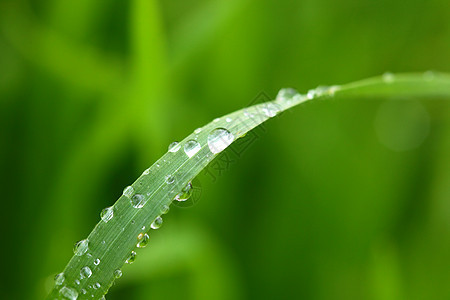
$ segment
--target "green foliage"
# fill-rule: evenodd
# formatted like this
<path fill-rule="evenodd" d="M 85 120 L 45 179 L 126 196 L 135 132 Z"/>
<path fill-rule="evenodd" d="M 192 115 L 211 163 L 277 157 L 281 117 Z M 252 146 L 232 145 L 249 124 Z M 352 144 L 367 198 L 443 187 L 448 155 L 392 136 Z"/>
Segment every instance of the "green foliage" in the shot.
<path fill-rule="evenodd" d="M 318 85 L 350 82 L 385 72 L 422 72 L 429 69 L 450 73 L 450 2 L 443 0 L 405 1 L 257 0 L 111 1 L 0 0 L 0 167 L 3 271 L 0 275 L 0 289 L 4 299 L 43 299 L 52 291 L 55 277 L 71 259 L 73 242 L 87 237 L 99 219 L 99 212 L 120 196 L 122 188 L 140 176 L 141 171 L 157 160 L 172 141 L 187 136 L 193 129 L 226 112 L 274 98 L 281 86 L 292 86 L 303 92 Z M 138 252 L 135 264 L 122 267 L 123 275 L 109 291 L 107 300 L 124 299 L 375 299 L 449 299 L 450 236 L 449 232 L 450 130 L 448 99 L 425 96 L 438 93 L 433 86 L 415 83 L 404 97 L 392 99 L 384 84 L 364 93 L 377 95 L 371 102 L 341 94 L 340 100 L 314 101 L 252 131 L 226 151 L 198 175 L 194 187 L 202 186 L 195 208 L 173 207 L 165 217 L 162 228 L 152 233 L 147 248 Z"/>

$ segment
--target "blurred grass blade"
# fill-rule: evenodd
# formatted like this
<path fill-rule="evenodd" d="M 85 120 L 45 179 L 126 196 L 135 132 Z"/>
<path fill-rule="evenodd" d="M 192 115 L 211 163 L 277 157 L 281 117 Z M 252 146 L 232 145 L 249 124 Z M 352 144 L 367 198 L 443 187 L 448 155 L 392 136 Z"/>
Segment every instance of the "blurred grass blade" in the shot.
<path fill-rule="evenodd" d="M 167 153 L 148 169 L 130 186 L 124 189 L 124 193 L 114 205 L 102 212 L 100 221 L 87 238 L 76 245 L 74 255 L 62 273 L 57 275 L 56 284 L 47 299 L 63 298 L 74 299 L 99 299 L 106 293 L 118 275 L 123 264 L 127 261 L 131 263 L 135 258 L 135 248 L 146 244 L 147 232 L 152 229 L 157 229 L 162 221 L 161 216 L 166 213 L 172 201 L 185 197 L 189 192 L 189 182 L 211 162 L 217 154 L 224 150 L 233 142 L 260 124 L 290 108 L 306 101 L 330 98 L 410 96 L 441 96 L 450 97 L 450 75 L 427 72 L 423 74 L 385 75 L 341 86 L 321 87 L 309 91 L 306 95 L 302 95 L 291 89 L 281 90 L 276 100 L 255 105 L 224 116 L 213 121 L 202 128 L 197 129 L 181 142 L 171 144 Z"/>

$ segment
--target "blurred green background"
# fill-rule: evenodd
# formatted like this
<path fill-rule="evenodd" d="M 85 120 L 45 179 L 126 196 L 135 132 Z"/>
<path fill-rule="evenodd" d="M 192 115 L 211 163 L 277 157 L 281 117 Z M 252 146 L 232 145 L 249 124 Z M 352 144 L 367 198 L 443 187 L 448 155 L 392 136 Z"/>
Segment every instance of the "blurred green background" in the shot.
<path fill-rule="evenodd" d="M 280 88 L 290 86 L 303 92 L 320 84 L 340 84 L 383 73 L 433 70 L 450 71 L 450 2 L 446 0 L 382 1 L 366 0 L 211 0 L 160 1 L 144 0 L 76 0 L 0 0 L 0 125 L 2 253 L 1 299 L 43 299 L 53 284 L 53 275 L 62 271 L 71 256 L 74 242 L 87 236 L 98 220 L 101 209 L 114 203 L 124 188 L 167 150 L 167 146 L 218 116 L 239 109 L 268 94 L 273 99 Z M 202 194 L 194 208 L 172 208 L 160 230 L 151 233 L 151 246 L 139 251 L 135 264 L 123 267 L 124 276 L 110 289 L 107 299 L 339 299 L 450 299 L 450 108 L 448 99 L 367 99 L 344 100 L 307 103 L 258 128 L 250 146 L 233 163 L 197 178 Z"/>

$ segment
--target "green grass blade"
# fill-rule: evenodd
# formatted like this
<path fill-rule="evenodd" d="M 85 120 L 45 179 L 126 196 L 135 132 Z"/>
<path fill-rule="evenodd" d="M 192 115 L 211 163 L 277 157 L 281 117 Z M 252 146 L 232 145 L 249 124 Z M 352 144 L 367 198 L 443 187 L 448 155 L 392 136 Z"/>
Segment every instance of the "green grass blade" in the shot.
<path fill-rule="evenodd" d="M 450 75 L 435 73 L 422 74 L 386 75 L 340 86 L 322 87 L 309 91 L 305 96 L 288 89 L 281 90 L 276 100 L 252 106 L 221 117 L 195 131 L 164 155 L 131 185 L 111 208 L 113 215 L 109 220 L 106 214 L 95 227 L 85 241 L 87 248 L 72 257 L 47 299 L 63 298 L 74 299 L 98 299 L 105 295 L 115 279 L 115 275 L 136 248 L 139 236 L 150 230 L 154 221 L 166 212 L 169 206 L 195 176 L 199 174 L 214 158 L 230 144 L 260 124 L 288 109 L 309 100 L 356 97 L 363 98 L 401 96 L 417 96 L 450 97 Z M 221 136 L 213 135 L 218 132 L 227 133 Z"/>

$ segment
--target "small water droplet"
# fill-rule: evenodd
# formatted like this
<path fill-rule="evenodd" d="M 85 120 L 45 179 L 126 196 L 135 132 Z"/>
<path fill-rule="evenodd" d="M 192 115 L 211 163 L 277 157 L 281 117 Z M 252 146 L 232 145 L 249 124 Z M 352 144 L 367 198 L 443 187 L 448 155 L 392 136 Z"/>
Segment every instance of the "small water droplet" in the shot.
<path fill-rule="evenodd" d="M 387 83 L 392 83 L 395 79 L 395 75 L 393 73 L 387 72 L 382 75 L 382 80 Z"/>
<path fill-rule="evenodd" d="M 129 198 L 131 198 L 134 194 L 135 192 L 133 187 L 131 186 L 129 186 L 125 188 L 123 192 L 123 196 L 124 195 Z"/>
<path fill-rule="evenodd" d="M 194 132 L 195 134 L 199 134 L 202 130 L 202 128 L 198 128 L 194 130 Z"/>
<path fill-rule="evenodd" d="M 146 175 L 150 174 L 150 168 L 146 169 L 142 174 L 142 175 Z"/>
<path fill-rule="evenodd" d="M 94 265 L 96 265 L 96 266 L 100 264 L 101 260 L 100 262 L 100 258 L 99 260 L 98 258 L 94 260 Z"/>
<path fill-rule="evenodd" d="M 281 110 L 279 106 L 276 104 L 269 102 L 270 103 L 266 103 L 262 108 L 263 113 L 268 117 L 272 117 L 276 116 L 279 111 Z"/>
<path fill-rule="evenodd" d="M 102 220 L 106 223 L 113 218 L 114 214 L 114 211 L 113 206 L 109 206 L 111 207 L 107 207 L 102 210 L 100 215 Z"/>
<path fill-rule="evenodd" d="M 170 206 L 168 205 L 163 205 L 161 210 L 161 214 L 167 214 L 169 212 L 170 208 Z"/>
<path fill-rule="evenodd" d="M 232 133 L 230 133 L 227 129 L 221 128 L 217 128 L 210 132 L 208 136 L 208 140 L 207 140 L 210 151 L 214 154 L 220 153 L 222 151 L 226 148 L 234 141 L 234 137 Z"/>
<path fill-rule="evenodd" d="M 432 81 L 435 77 L 435 73 L 432 71 L 427 71 L 423 73 L 423 79 L 426 81 Z"/>
<path fill-rule="evenodd" d="M 79 241 L 74 245 L 74 254 L 78 256 L 82 256 L 83 255 L 88 251 L 88 247 L 89 241 L 86 239 Z"/>
<path fill-rule="evenodd" d="M 146 233 L 140 233 L 137 238 L 138 242 L 136 246 L 139 248 L 143 248 L 147 246 L 149 239 L 149 235 Z"/>
<path fill-rule="evenodd" d="M 178 201 L 186 201 L 191 196 L 192 184 L 190 181 L 182 190 L 182 192 L 177 195 L 176 194 L 175 200 Z"/>
<path fill-rule="evenodd" d="M 153 222 L 151 225 L 151 228 L 154 229 L 158 229 L 162 226 L 163 220 L 159 215 Z"/>
<path fill-rule="evenodd" d="M 65 277 L 63 272 L 60 273 L 55 275 L 55 279 L 54 277 L 55 283 L 56 285 L 60 285 L 63 284 L 64 280 L 65 282 Z"/>
<path fill-rule="evenodd" d="M 228 117 L 226 119 L 227 124 L 228 123 L 232 122 L 232 118 Z"/>
<path fill-rule="evenodd" d="M 220 120 L 220 118 L 216 118 L 212 121 L 215 122 L 219 122 Z"/>
<path fill-rule="evenodd" d="M 80 271 L 80 273 L 81 279 L 88 278 L 92 275 L 92 273 L 91 269 L 87 266 L 83 267 Z"/>
<path fill-rule="evenodd" d="M 98 282 L 94 284 L 93 287 L 95 289 L 97 289 L 101 287 L 100 282 L 99 284 Z"/>
<path fill-rule="evenodd" d="M 188 140 L 184 146 L 184 151 L 189 158 L 190 158 L 196 154 L 201 148 L 200 144 L 197 141 L 193 140 Z"/>
<path fill-rule="evenodd" d="M 61 295 L 70 300 L 76 300 L 78 297 L 78 292 L 74 289 L 70 287 L 64 286 L 59 291 L 60 295 Z"/>
<path fill-rule="evenodd" d="M 276 101 L 284 103 L 290 103 L 294 97 L 295 97 L 299 94 L 298 93 L 295 89 L 289 88 L 284 88 L 279 91 L 276 97 Z"/>
<path fill-rule="evenodd" d="M 121 277 L 122 275 L 122 271 L 120 269 L 116 269 L 114 272 L 114 276 L 116 279 Z"/>
<path fill-rule="evenodd" d="M 306 97 L 308 98 L 306 99 L 312 99 L 319 94 L 317 92 L 315 89 L 310 89 L 307 93 Z"/>
<path fill-rule="evenodd" d="M 135 194 L 135 195 L 131 197 L 130 201 L 131 203 L 134 208 L 142 208 L 144 206 L 145 198 L 143 195 L 139 194 Z"/>
<path fill-rule="evenodd" d="M 104 240 L 100 243 L 104 245 L 106 242 L 105 240 Z"/>
<path fill-rule="evenodd" d="M 335 92 L 339 91 L 341 88 L 342 87 L 338 85 L 334 85 L 330 87 L 329 86 L 327 93 L 329 94 L 327 95 L 334 96 L 335 94 Z"/>
<path fill-rule="evenodd" d="M 81 292 L 82 294 L 86 294 L 88 292 L 84 289 L 82 289 Z"/>
<path fill-rule="evenodd" d="M 181 147 L 181 146 L 178 142 L 174 142 L 170 144 L 168 148 L 168 151 L 174 153 L 178 151 Z"/>
<path fill-rule="evenodd" d="M 80 283 L 80 282 L 77 278 L 75 281 L 75 284 L 79 285 Z"/>
<path fill-rule="evenodd" d="M 136 253 L 135 251 L 131 251 L 131 252 L 129 256 L 126 260 L 125 262 L 128 264 L 130 264 L 134 262 L 136 258 Z"/>
<path fill-rule="evenodd" d="M 146 226 L 142 226 L 142 228 L 140 229 L 145 230 L 146 228 Z"/>
<path fill-rule="evenodd" d="M 165 181 L 167 184 L 171 184 L 175 182 L 175 177 L 172 175 L 166 175 L 165 177 Z"/>
<path fill-rule="evenodd" d="M 255 115 L 248 110 L 249 109 L 244 109 L 244 111 L 243 111 L 245 116 L 250 117 L 248 118 L 253 118 L 254 116 Z"/>

